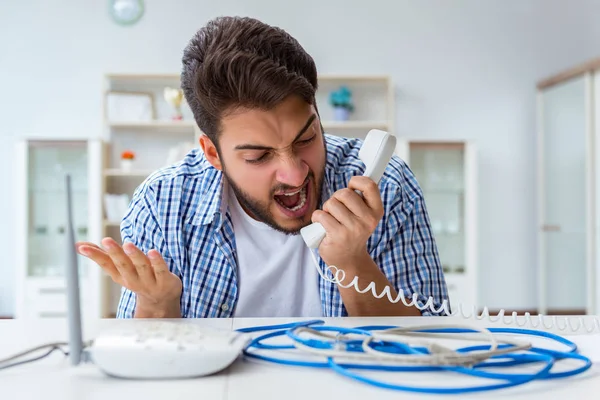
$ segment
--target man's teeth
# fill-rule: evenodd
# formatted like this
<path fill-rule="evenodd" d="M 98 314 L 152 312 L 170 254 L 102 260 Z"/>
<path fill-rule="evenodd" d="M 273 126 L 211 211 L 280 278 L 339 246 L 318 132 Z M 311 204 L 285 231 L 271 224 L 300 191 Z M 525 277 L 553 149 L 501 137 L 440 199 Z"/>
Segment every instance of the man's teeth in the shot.
<path fill-rule="evenodd" d="M 300 192 L 300 200 L 297 206 L 290 208 L 290 210 L 295 211 L 299 210 L 301 208 L 305 205 L 306 199 L 306 190 L 304 187 Z"/>
<path fill-rule="evenodd" d="M 286 206 L 282 203 L 278 203 L 287 209 L 292 211 L 296 211 L 300 209 L 305 205 L 307 196 L 306 190 L 306 186 L 294 193 L 289 194 L 285 194 L 289 196 L 296 194 L 300 191 L 300 199 L 299 203 L 295 206 L 291 208 Z"/>
<path fill-rule="evenodd" d="M 303 188 L 299 189 L 298 191 L 290 193 L 285 193 L 282 195 L 287 196 L 291 196 L 296 194 L 303 190 Z"/>

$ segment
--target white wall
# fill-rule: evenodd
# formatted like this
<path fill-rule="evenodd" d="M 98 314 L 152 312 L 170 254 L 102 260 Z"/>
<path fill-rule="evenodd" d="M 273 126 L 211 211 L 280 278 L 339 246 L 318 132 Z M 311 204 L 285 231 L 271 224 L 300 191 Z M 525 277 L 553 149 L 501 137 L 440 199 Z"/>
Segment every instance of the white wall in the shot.
<path fill-rule="evenodd" d="M 179 72 L 182 50 L 193 33 L 211 17 L 228 14 L 249 15 L 280 26 L 292 33 L 316 59 L 320 73 L 391 73 L 397 86 L 397 134 L 429 138 L 476 139 L 480 150 L 480 234 L 481 290 L 483 303 L 491 307 L 520 308 L 535 307 L 535 103 L 534 90 L 537 79 L 595 56 L 600 44 L 600 27 L 594 19 L 600 14 L 600 1 L 548 0 L 490 1 L 477 0 L 389 1 L 307 0 L 293 3 L 273 0 L 168 1 L 146 0 L 146 14 L 136 27 L 121 27 L 112 23 L 107 14 L 107 1 L 48 0 L 4 3 L 0 8 L 0 212 L 0 315 L 14 312 L 14 267 L 13 208 L 12 147 L 16 138 L 23 134 L 99 136 L 101 128 L 100 110 L 102 73 L 108 72 Z"/>

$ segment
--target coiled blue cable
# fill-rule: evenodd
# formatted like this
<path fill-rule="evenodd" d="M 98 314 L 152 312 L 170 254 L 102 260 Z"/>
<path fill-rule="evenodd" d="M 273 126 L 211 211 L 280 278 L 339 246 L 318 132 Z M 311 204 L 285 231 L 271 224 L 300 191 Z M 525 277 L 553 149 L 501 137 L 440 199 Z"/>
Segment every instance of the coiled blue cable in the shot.
<path fill-rule="evenodd" d="M 283 350 L 296 349 L 295 344 L 268 344 L 263 341 L 281 336 L 288 336 L 291 340 L 316 349 L 332 349 L 332 342 L 311 338 L 303 338 L 296 334 L 295 330 L 302 327 L 309 327 L 316 331 L 336 332 L 340 334 L 356 334 L 368 336 L 374 331 L 391 329 L 400 327 L 376 325 L 349 328 L 330 326 L 325 326 L 323 320 L 310 320 L 285 324 L 260 326 L 239 329 L 236 331 L 245 333 L 271 331 L 252 339 L 242 353 L 247 357 L 278 364 L 314 368 L 328 368 L 343 376 L 377 387 L 410 392 L 438 394 L 455 394 L 488 391 L 517 386 L 536 380 L 565 378 L 583 373 L 591 367 L 592 363 L 590 359 L 578 353 L 576 344 L 560 336 L 547 332 L 526 329 L 506 328 L 488 328 L 490 332 L 542 337 L 556 342 L 567 347 L 568 351 L 560 351 L 531 346 L 528 350 L 495 356 L 469 367 L 457 366 L 403 365 L 390 365 L 359 363 L 338 363 L 331 357 L 327 357 L 327 361 L 314 361 L 294 360 L 259 354 L 251 350 Z M 431 372 L 440 371 L 453 372 L 475 377 L 499 380 L 499 383 L 466 387 L 423 387 L 394 384 L 361 375 L 355 371 L 361 370 L 396 372 Z M 370 344 L 379 351 L 401 354 L 429 354 L 425 347 L 411 346 L 404 343 L 388 341 Z M 540 362 L 542 368 L 531 374 L 490 372 L 483 369 L 494 367 L 511 367 Z M 571 359 L 582 361 L 583 365 L 567 371 L 550 372 L 557 361 Z M 473 333 L 479 331 L 468 329 L 443 328 L 414 330 L 414 332 L 440 333 Z M 363 352 L 362 346 L 363 340 L 343 340 L 347 352 Z M 459 348 L 456 352 L 465 353 L 490 350 L 489 344 Z M 506 348 L 512 345 L 502 344 L 497 348 Z"/>

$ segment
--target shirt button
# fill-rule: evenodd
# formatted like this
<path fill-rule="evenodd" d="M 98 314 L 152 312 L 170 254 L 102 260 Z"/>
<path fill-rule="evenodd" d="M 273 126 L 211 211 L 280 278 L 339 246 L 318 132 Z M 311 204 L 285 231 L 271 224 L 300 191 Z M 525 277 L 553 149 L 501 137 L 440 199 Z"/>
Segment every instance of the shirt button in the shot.
<path fill-rule="evenodd" d="M 221 308 L 223 311 L 227 311 L 229 308 L 228 304 L 223 304 L 222 303 Z"/>

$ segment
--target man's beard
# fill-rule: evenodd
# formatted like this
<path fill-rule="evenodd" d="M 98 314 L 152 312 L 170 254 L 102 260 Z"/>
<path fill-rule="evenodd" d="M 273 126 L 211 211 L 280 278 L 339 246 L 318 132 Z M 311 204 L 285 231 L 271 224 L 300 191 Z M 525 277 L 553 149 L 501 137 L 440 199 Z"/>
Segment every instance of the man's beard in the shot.
<path fill-rule="evenodd" d="M 253 217 L 278 231 L 290 235 L 297 235 L 303 226 L 310 224 L 310 220 L 304 225 L 294 229 L 286 228 L 278 224 L 269 209 L 270 203 L 264 204 L 260 201 L 254 199 L 239 187 L 235 183 L 228 174 L 224 164 L 222 164 L 223 169 L 223 173 L 241 206 L 250 213 Z M 312 179 L 313 183 L 312 187 L 314 192 L 310 194 L 311 198 L 316 197 L 316 207 L 320 207 L 325 168 L 323 168 L 317 180 L 312 170 L 310 170 L 304 184 L 306 184 L 308 180 Z M 287 185 L 281 184 L 272 189 L 270 193 L 270 197 L 275 203 L 274 194 L 278 191 L 296 189 Z"/>

